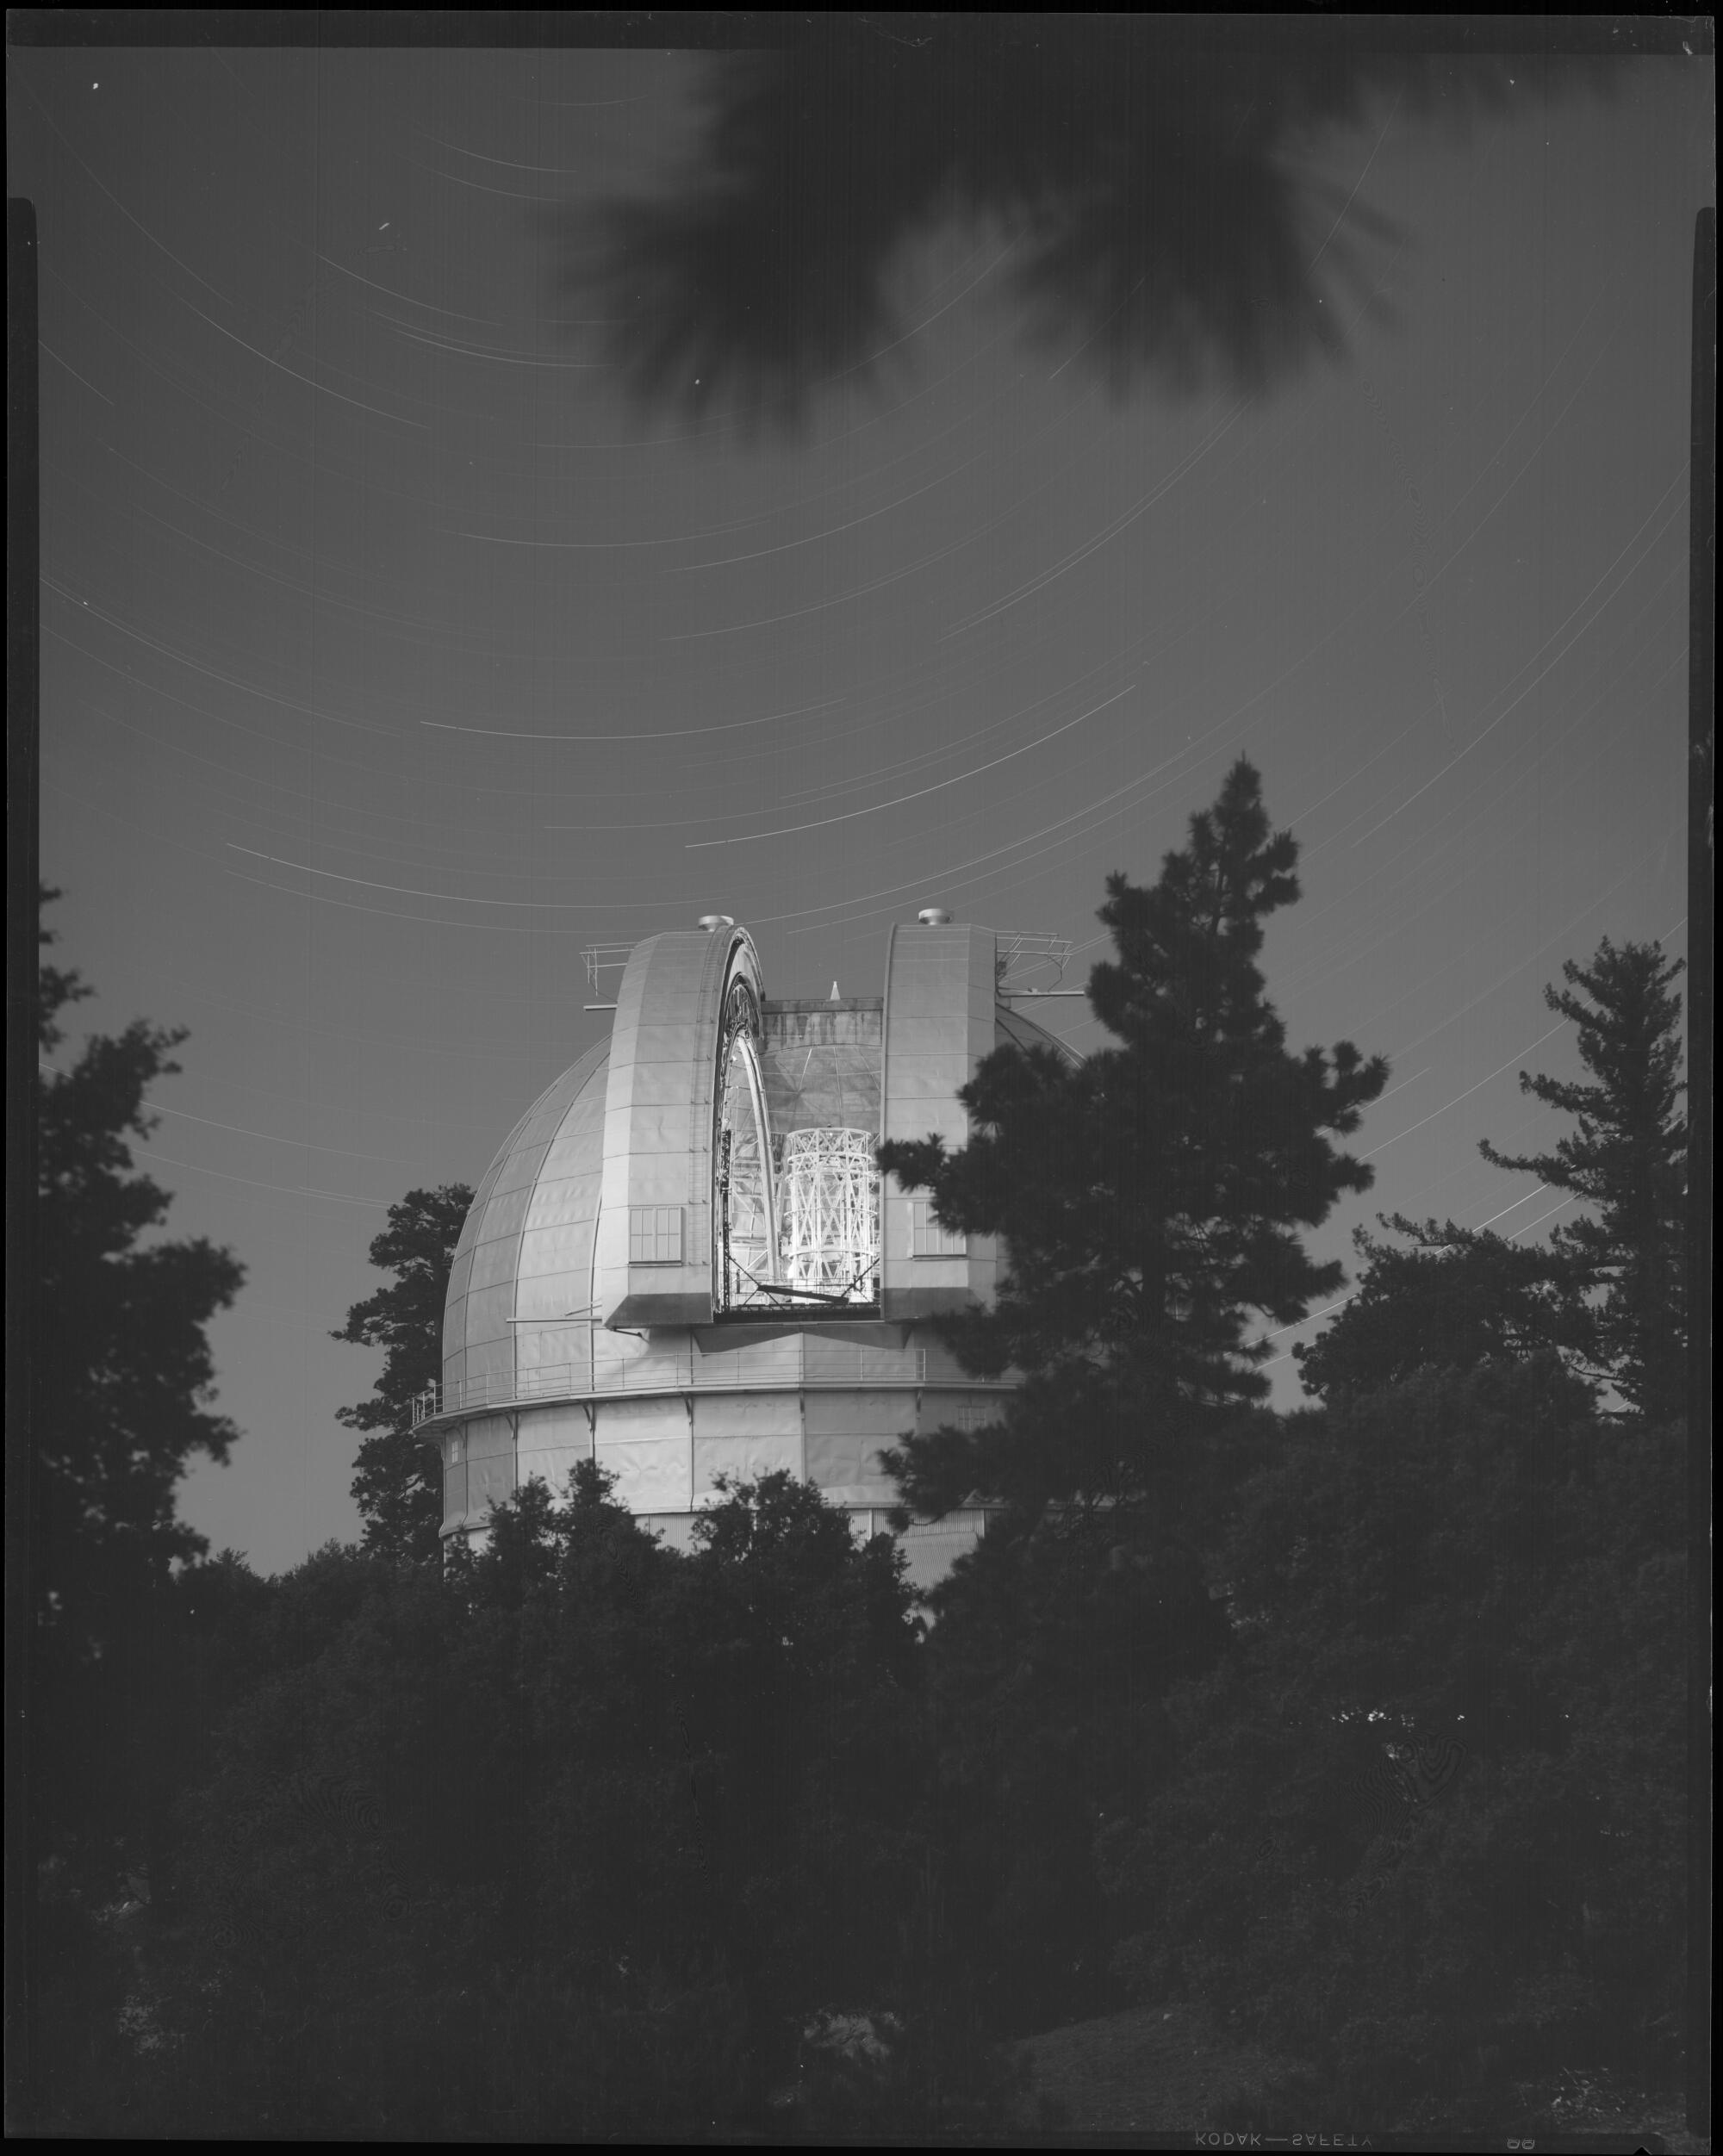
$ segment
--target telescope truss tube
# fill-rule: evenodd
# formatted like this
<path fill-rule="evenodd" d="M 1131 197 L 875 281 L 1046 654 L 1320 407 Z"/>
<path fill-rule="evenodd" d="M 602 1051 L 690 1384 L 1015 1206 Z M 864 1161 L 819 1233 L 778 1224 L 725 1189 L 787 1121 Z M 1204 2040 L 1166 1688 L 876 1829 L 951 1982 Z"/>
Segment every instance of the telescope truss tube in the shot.
<path fill-rule="evenodd" d="M 793 1131 L 786 1135 L 780 1175 L 781 1240 L 785 1283 L 804 1292 L 849 1296 L 862 1303 L 877 1300 L 879 1249 L 879 1175 L 874 1157 L 878 1135 L 869 1131 L 843 1128 L 812 1128 Z"/>

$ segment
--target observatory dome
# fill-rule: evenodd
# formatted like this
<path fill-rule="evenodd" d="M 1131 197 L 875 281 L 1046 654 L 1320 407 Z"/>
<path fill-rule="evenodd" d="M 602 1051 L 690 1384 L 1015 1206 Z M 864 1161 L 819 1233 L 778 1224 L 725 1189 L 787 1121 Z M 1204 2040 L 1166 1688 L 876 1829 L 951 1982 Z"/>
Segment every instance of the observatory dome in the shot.
<path fill-rule="evenodd" d="M 490 1508 L 535 1474 L 560 1489 L 576 1461 L 593 1457 L 615 1475 L 617 1497 L 673 1543 L 684 1544 L 719 1474 L 746 1480 L 780 1468 L 813 1482 L 866 1533 L 881 1528 L 896 1494 L 877 1457 L 909 1432 L 992 1420 L 1011 1382 L 970 1377 L 931 1333 L 930 1318 L 991 1295 L 998 1255 L 987 1239 L 949 1236 L 921 1199 L 879 1175 L 873 1155 L 882 1137 L 967 1139 L 959 1092 L 984 1054 L 1005 1040 L 1061 1047 L 1021 1010 L 1023 966 L 1063 960 L 1060 943 L 926 919 L 890 931 L 882 996 L 772 1000 L 747 929 L 712 915 L 698 929 L 650 937 L 627 955 L 611 1034 L 548 1086 L 509 1134 L 478 1186 L 451 1268 L 440 1384 L 422 1403 L 420 1429 L 443 1453 L 445 1538 L 482 1538 Z M 984 1525 L 980 1509 L 906 1531 L 911 1575 L 924 1584 L 942 1575 Z"/>

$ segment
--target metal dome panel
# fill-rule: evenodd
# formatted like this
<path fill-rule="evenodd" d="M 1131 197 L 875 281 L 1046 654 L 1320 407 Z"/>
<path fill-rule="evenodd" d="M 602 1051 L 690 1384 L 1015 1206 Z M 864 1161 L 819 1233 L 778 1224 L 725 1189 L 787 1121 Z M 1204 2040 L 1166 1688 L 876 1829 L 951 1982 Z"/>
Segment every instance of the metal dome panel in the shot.
<path fill-rule="evenodd" d="M 515 1372 L 516 1299 L 524 1253 L 536 1264 L 538 1252 L 522 1252 L 529 1209 L 544 1191 L 538 1220 L 544 1226 L 550 1192 L 595 1177 L 600 1163 L 601 1112 L 588 1105 L 594 1094 L 601 1103 L 608 1044 L 601 1043 L 589 1051 L 548 1087 L 516 1125 L 478 1186 L 457 1249 L 445 1308 L 444 1379 L 445 1396 L 467 1398 L 489 1389 L 497 1398 L 511 1396 Z M 564 1176 L 548 1187 L 543 1178 L 553 1146 L 564 1140 L 560 1160 L 570 1166 L 584 1147 L 587 1177 Z M 579 1202 L 571 1195 L 565 1202 L 572 1210 Z"/>

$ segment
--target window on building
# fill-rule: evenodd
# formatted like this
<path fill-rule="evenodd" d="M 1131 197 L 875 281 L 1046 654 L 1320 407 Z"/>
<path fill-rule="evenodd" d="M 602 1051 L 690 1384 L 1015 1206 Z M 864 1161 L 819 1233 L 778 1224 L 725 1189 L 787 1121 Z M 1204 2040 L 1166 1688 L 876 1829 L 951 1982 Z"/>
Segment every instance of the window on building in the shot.
<path fill-rule="evenodd" d="M 967 1238 L 963 1233 L 946 1229 L 935 1219 L 932 1199 L 917 1197 L 911 1200 L 911 1256 L 917 1258 L 961 1257 L 967 1254 Z"/>
<path fill-rule="evenodd" d="M 683 1209 L 677 1206 L 633 1206 L 630 1208 L 630 1264 L 681 1264 L 683 1259 Z"/>

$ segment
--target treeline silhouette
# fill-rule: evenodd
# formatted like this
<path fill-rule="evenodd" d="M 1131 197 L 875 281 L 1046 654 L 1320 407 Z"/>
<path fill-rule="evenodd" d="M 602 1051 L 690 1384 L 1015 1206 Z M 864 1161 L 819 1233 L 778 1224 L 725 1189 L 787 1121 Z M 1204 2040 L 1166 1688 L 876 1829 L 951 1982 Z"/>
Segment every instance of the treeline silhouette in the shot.
<path fill-rule="evenodd" d="M 1319 2096 L 1352 2119 L 1549 2125 L 1562 2072 L 1673 2086 L 1683 2047 L 1684 1430 L 1669 1408 L 1683 1159 L 1672 965 L 1654 947 L 1609 946 L 1567 977 L 1590 1089 L 1562 1091 L 1574 1137 L 1534 1165 L 1583 1191 L 1589 1223 L 1540 1254 L 1431 1222 L 1405 1248 L 1365 1237 L 1359 1287 L 1304 1366 L 1319 1404 L 1284 1415 L 1266 1407 L 1247 1314 L 1294 1314 L 1334 1286 L 1299 1236 L 1368 1174 L 1342 1148 L 1386 1072 L 1349 1045 L 1293 1053 L 1256 966 L 1267 916 L 1297 898 L 1295 843 L 1270 828 L 1255 772 L 1241 763 L 1152 887 L 1110 886 L 1114 955 L 1092 985 L 1113 1044 L 1082 1068 L 1005 1048 L 970 1086 L 975 1144 L 895 1149 L 893 1165 L 953 1225 L 1005 1236 L 1010 1262 L 994 1310 L 950 1325 L 970 1365 L 1027 1373 L 998 1425 L 907 1440 L 893 1457 L 905 1504 L 927 1511 L 984 1492 L 993 1528 L 919 1609 L 889 1536 L 862 1543 L 814 1491 L 781 1476 L 724 1490 L 682 1555 L 643 1532 L 589 1463 L 558 1494 L 531 1483 L 496 1513 L 484 1552 L 424 1556 L 418 1469 L 380 1444 L 366 1455 L 367 1544 L 329 1546 L 272 1580 L 167 1535 L 103 1600 L 57 1584 L 114 1573 L 103 1493 L 124 1464 L 92 1420 L 82 1516 L 45 1532 L 37 1632 L 52 1644 L 65 1610 L 84 1628 L 39 1664 L 65 1738 L 35 1755 L 30 2042 L 14 2115 L 48 2134 L 430 2139 L 985 2134 L 1036 2116 L 1011 2047 L 1030 2034 L 1123 2008 L 1190 2008 L 1284 2063 L 1206 2126 L 1284 2122 L 1294 2095 Z M 137 1099 L 91 1097 L 81 1176 L 124 1186 Z M 431 1295 L 355 1306 L 398 1325 L 377 1397 L 400 1420 Z M 377 1262 L 435 1271 L 448 1193 L 414 1193 Z M 212 1261 L 183 1316 L 215 1308 L 234 1278 Z M 226 1432 L 190 1419 L 171 1426 L 178 1455 Z M 44 1174 L 44 1214 L 71 1206 L 73 1186 Z"/>

